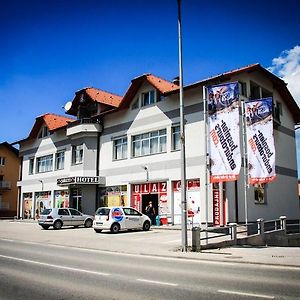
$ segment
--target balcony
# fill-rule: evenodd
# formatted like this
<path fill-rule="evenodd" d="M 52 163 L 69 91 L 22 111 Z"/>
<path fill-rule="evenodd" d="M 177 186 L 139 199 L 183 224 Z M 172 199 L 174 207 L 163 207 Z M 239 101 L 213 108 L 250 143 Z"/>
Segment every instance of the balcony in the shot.
<path fill-rule="evenodd" d="M 0 181 L 0 190 L 2 191 L 7 190 L 11 190 L 11 182 L 9 181 Z"/>
<path fill-rule="evenodd" d="M 79 120 L 78 120 L 69 124 L 67 128 L 67 136 L 80 135 L 84 134 L 89 134 L 94 135 L 102 131 L 102 126 L 97 120 L 87 119 L 81 119 Z"/>

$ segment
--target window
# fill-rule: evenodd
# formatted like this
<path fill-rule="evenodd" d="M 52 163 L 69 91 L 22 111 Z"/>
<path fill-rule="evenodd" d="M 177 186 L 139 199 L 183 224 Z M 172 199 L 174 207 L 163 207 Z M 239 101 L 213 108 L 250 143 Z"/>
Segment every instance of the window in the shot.
<path fill-rule="evenodd" d="M 123 208 L 124 214 L 126 215 L 141 216 L 141 215 L 142 214 L 137 211 L 131 208 Z"/>
<path fill-rule="evenodd" d="M 34 158 L 30 158 L 29 161 L 29 175 L 32 175 L 34 171 Z"/>
<path fill-rule="evenodd" d="M 59 152 L 57 152 L 55 156 L 55 168 L 56 170 L 60 170 L 64 169 L 64 164 L 65 152 L 63 151 Z"/>
<path fill-rule="evenodd" d="M 5 157 L 0 157 L 0 166 L 4 166 L 5 164 Z"/>
<path fill-rule="evenodd" d="M 59 209 L 58 211 L 58 215 L 65 215 L 69 216 L 70 215 L 68 209 Z"/>
<path fill-rule="evenodd" d="M 152 90 L 145 93 L 142 93 L 142 106 L 145 106 L 155 103 L 155 90 Z"/>
<path fill-rule="evenodd" d="M 127 137 L 122 137 L 124 138 L 120 138 L 113 141 L 113 145 L 114 149 L 113 150 L 113 158 L 116 160 L 123 159 L 127 158 Z"/>
<path fill-rule="evenodd" d="M 247 86 L 246 82 L 239 82 L 240 86 L 240 92 L 241 96 L 247 97 Z"/>
<path fill-rule="evenodd" d="M 77 210 L 70 208 L 69 210 L 72 216 L 81 216 L 81 213 Z"/>
<path fill-rule="evenodd" d="M 132 106 L 132 110 L 139 108 L 139 97 L 133 102 Z"/>
<path fill-rule="evenodd" d="M 49 135 L 50 135 L 50 133 L 48 129 L 48 127 L 44 126 L 41 128 L 41 130 L 38 137 L 41 138 L 45 137 Z"/>
<path fill-rule="evenodd" d="M 267 185 L 265 184 L 255 184 L 254 187 L 254 194 L 255 204 L 265 204 L 266 202 L 266 189 Z"/>
<path fill-rule="evenodd" d="M 45 156 L 37 158 L 37 161 L 36 172 L 39 173 L 47 172 L 52 171 L 53 167 L 53 155 L 49 155 Z"/>
<path fill-rule="evenodd" d="M 260 99 L 261 97 L 260 93 L 260 89 L 259 85 L 258 85 L 255 83 L 251 81 L 250 84 L 250 99 Z"/>
<path fill-rule="evenodd" d="M 146 155 L 160 153 L 166 152 L 166 129 L 162 129 L 164 130 L 159 130 L 147 133 L 134 136 L 133 137 L 132 150 L 133 148 L 133 157 L 143 156 Z"/>
<path fill-rule="evenodd" d="M 281 121 L 280 122 L 280 117 L 282 114 L 282 103 L 281 103 L 277 101 L 276 101 L 274 105 L 273 106 L 273 117 L 275 122 L 280 123 Z"/>
<path fill-rule="evenodd" d="M 72 146 L 72 163 L 74 164 L 78 164 L 82 163 L 83 159 L 83 145 L 80 145 L 76 146 Z"/>
<path fill-rule="evenodd" d="M 175 126 L 173 127 L 172 128 L 172 150 L 180 150 L 181 146 L 180 139 L 180 126 Z"/>

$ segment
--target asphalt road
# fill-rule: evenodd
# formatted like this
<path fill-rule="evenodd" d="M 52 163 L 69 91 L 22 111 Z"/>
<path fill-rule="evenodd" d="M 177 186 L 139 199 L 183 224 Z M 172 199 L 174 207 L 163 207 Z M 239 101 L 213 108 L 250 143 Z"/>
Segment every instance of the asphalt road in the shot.
<path fill-rule="evenodd" d="M 300 272 L 299 268 L 290 267 L 202 261 L 134 254 L 119 253 L 65 246 L 51 245 L 45 243 L 31 242 L 1 238 L 0 243 L 0 299 L 126 299 L 250 299 L 300 299 Z"/>

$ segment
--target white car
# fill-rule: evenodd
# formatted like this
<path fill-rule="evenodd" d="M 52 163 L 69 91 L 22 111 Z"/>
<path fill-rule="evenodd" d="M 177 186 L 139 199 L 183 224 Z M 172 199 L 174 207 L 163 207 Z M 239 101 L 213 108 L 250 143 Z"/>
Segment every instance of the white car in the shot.
<path fill-rule="evenodd" d="M 92 227 L 93 220 L 93 216 L 84 214 L 77 210 L 72 208 L 51 208 L 47 209 L 44 209 L 38 220 L 38 224 L 44 229 L 47 230 L 51 225 L 55 230 L 59 229 L 63 226 L 72 226 L 77 227 L 82 225 L 87 228 Z"/>
<path fill-rule="evenodd" d="M 121 230 L 140 229 L 147 231 L 149 230 L 151 225 L 151 221 L 149 217 L 145 215 L 133 208 L 129 207 L 101 207 L 97 209 L 93 223 L 93 227 L 95 232 L 99 233 L 103 230 L 109 230 L 113 233 L 117 233 Z"/>

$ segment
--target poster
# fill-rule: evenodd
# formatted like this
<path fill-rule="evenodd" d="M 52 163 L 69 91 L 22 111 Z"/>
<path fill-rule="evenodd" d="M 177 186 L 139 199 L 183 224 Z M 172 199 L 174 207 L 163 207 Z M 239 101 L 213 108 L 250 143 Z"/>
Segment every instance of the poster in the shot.
<path fill-rule="evenodd" d="M 249 177 L 249 184 L 259 184 L 271 182 L 276 178 L 275 169 L 275 151 L 273 135 L 273 122 L 272 111 L 273 103 L 272 98 L 263 98 L 265 99 L 252 100 L 245 103 L 246 115 L 246 123 L 247 145 Z"/>
<path fill-rule="evenodd" d="M 44 209 L 48 208 L 52 208 L 51 193 L 50 191 L 47 191 L 43 192 L 36 192 L 35 195 L 36 206 L 35 207 L 35 218 L 38 219 Z"/>
<path fill-rule="evenodd" d="M 187 180 L 186 187 L 187 209 L 187 216 L 189 221 L 193 223 L 200 224 L 200 179 L 193 179 L 191 180 Z M 175 181 L 173 182 L 174 216 L 174 224 L 181 224 L 181 181 Z"/>
<path fill-rule="evenodd" d="M 32 217 L 32 193 L 24 193 L 23 196 L 23 204 L 24 202 L 23 209 L 23 218 L 26 219 L 31 219 Z"/>
<path fill-rule="evenodd" d="M 63 190 L 59 191 L 55 191 L 55 207 L 60 208 L 68 208 L 69 206 L 69 191 L 67 190 Z"/>
<path fill-rule="evenodd" d="M 231 83 L 208 87 L 208 117 L 209 139 L 210 173 L 210 182 L 236 181 L 238 178 L 241 166 L 241 157 L 239 133 L 240 129 L 239 124 L 239 91 L 238 84 L 236 81 L 235 83 Z"/>

